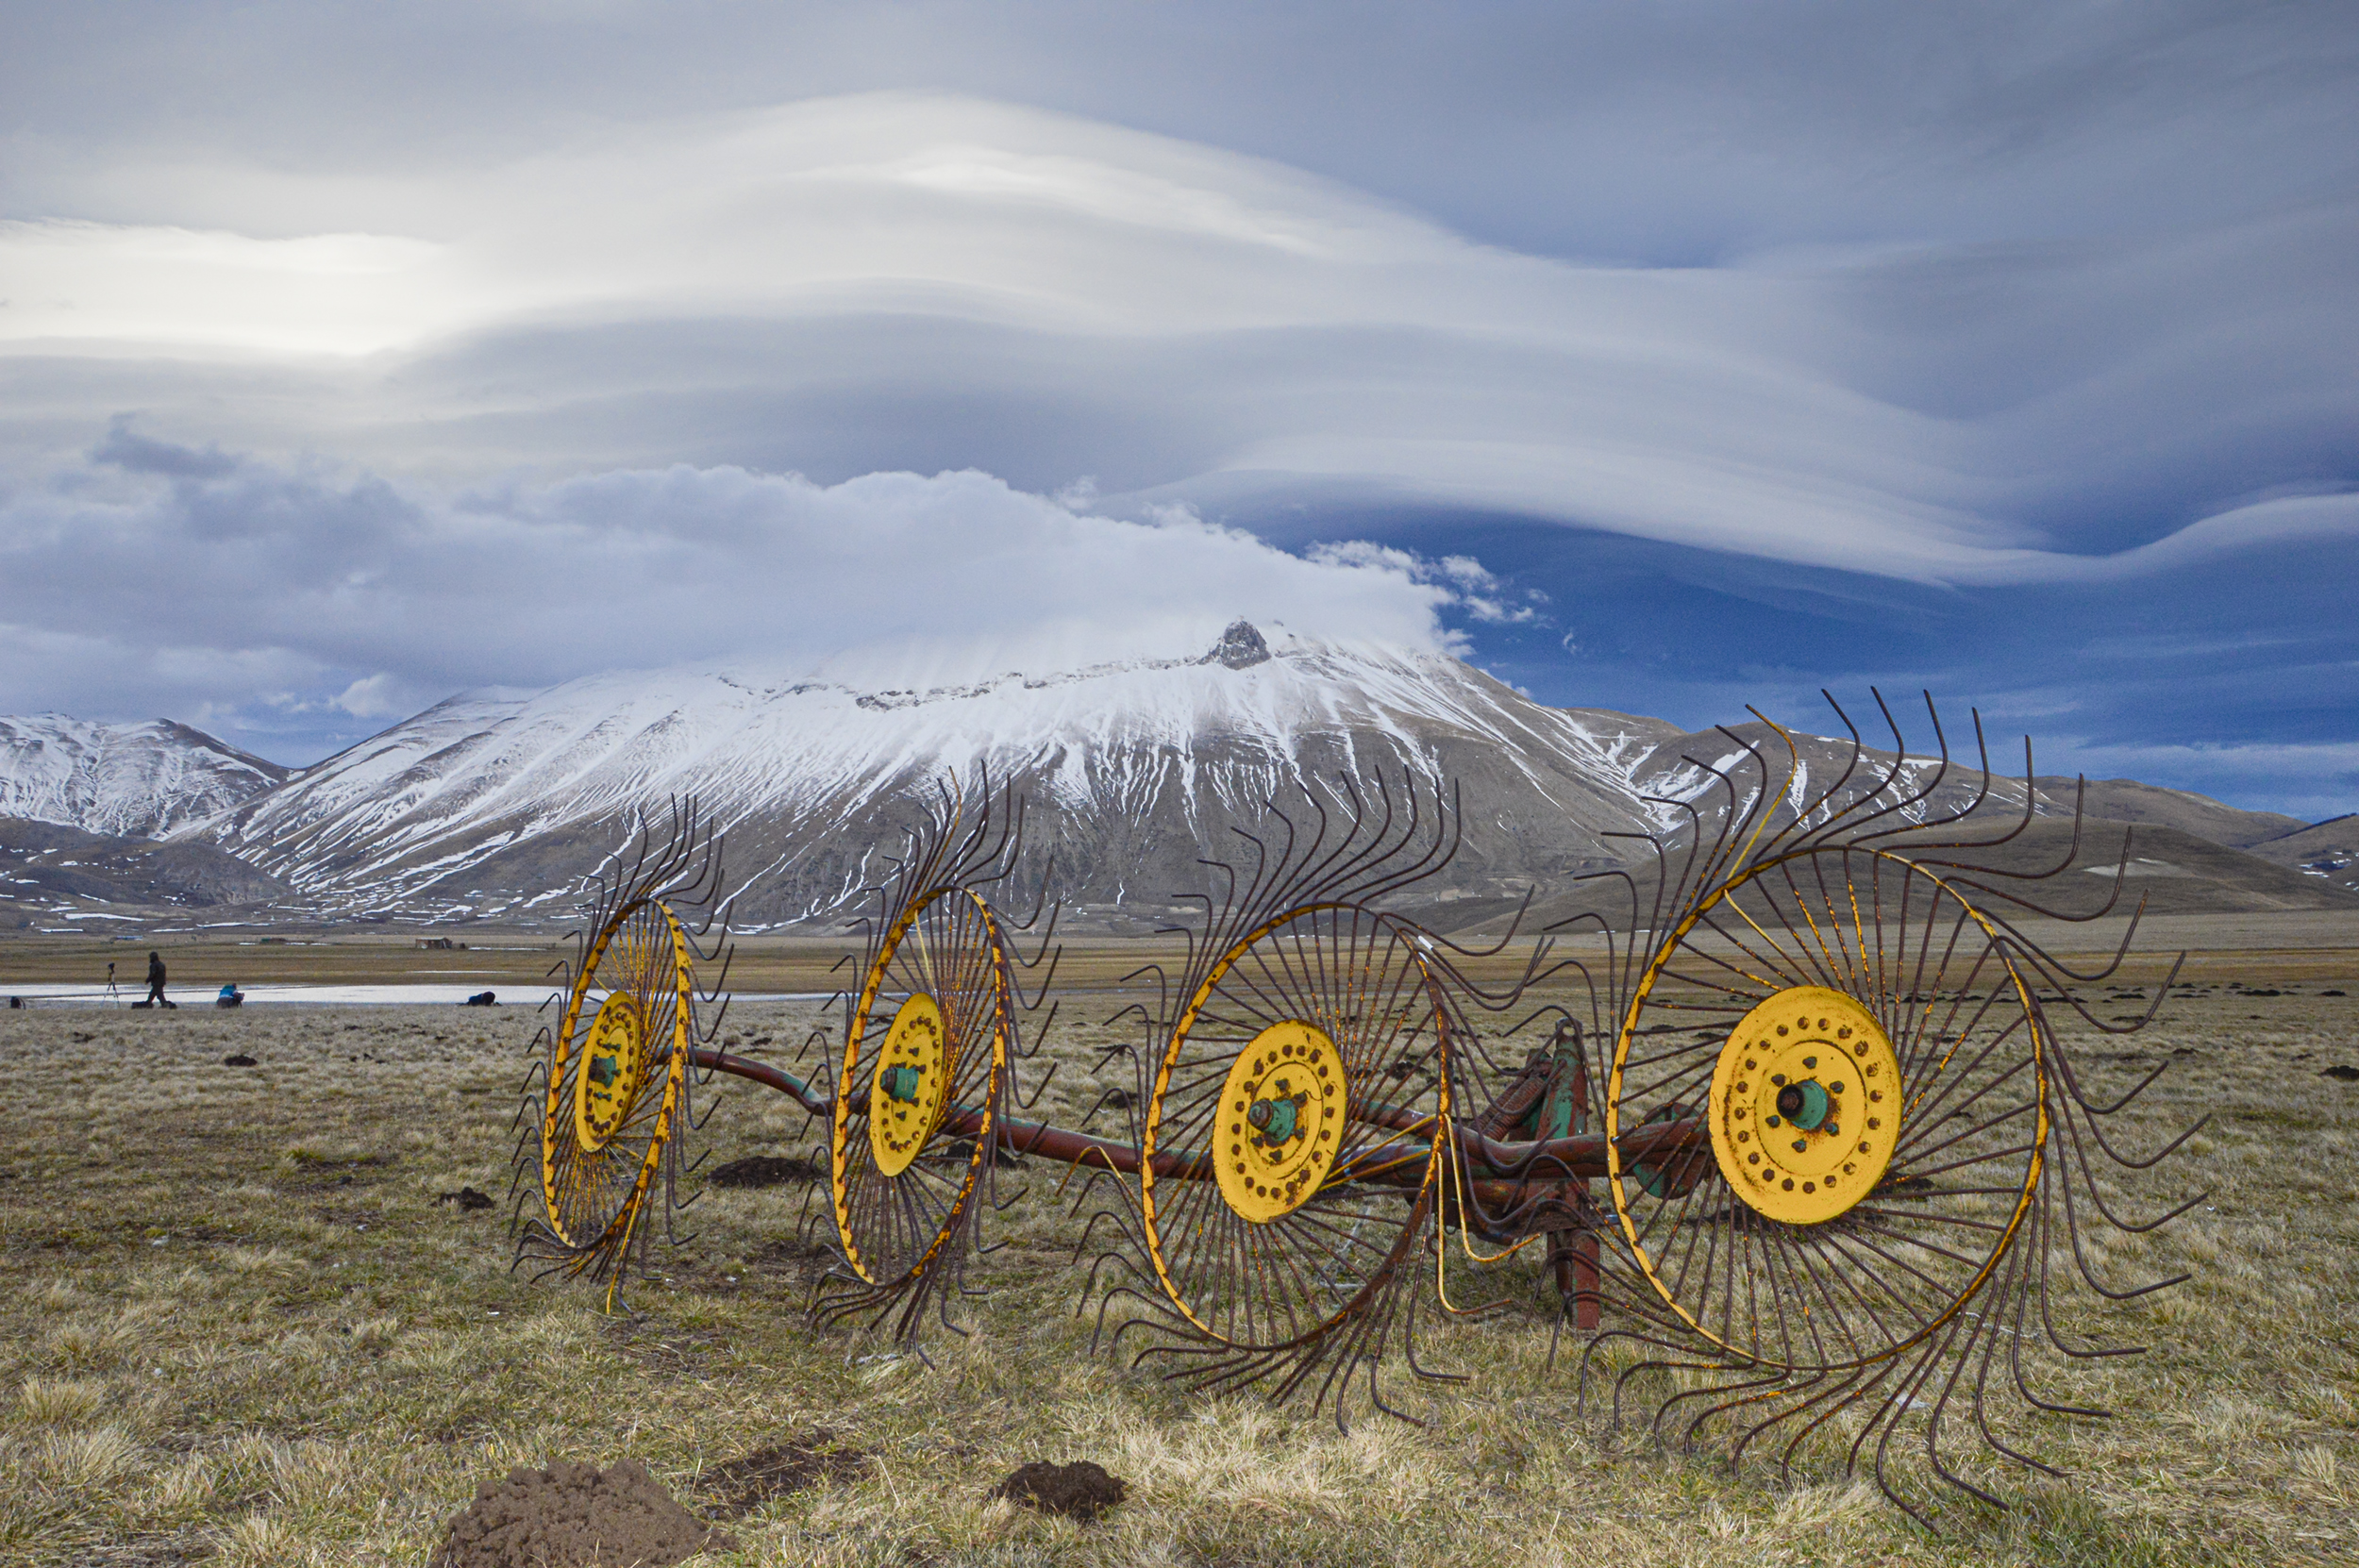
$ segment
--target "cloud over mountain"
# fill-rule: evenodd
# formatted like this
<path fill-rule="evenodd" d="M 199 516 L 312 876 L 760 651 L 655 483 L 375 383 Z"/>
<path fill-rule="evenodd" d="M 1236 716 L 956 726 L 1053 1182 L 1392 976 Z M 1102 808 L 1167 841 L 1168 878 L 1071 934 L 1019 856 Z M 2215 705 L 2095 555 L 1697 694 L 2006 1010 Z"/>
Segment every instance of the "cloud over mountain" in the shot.
<path fill-rule="evenodd" d="M 1486 666 L 1554 700 L 1674 711 L 1691 725 L 1829 682 L 1938 683 L 2023 717 L 2056 711 L 2089 757 L 2143 745 L 2253 761 L 2186 782 L 2295 804 L 2262 758 L 2350 746 L 2359 654 L 2336 582 L 2358 564 L 2359 35 L 2341 7 L 2005 5 L 1970 13 L 1834 4 L 1499 7 L 1469 19 L 1361 7 L 1209 12 L 937 3 L 914 8 L 284 8 L 155 7 L 101 39 L 28 9 L 1 65 L 0 458 L 0 641 L 24 705 L 129 715 L 169 707 L 295 760 L 456 684 L 562 679 L 597 647 L 620 664 L 851 639 L 1109 636 L 1121 649 L 1240 613 L 1382 638 L 1464 639 Z M 830 551 L 845 530 L 908 540 L 906 622 L 872 588 L 885 545 Z M 1197 590 L 1218 578 L 1265 596 L 1214 608 Z M 1127 593 L 1124 574 L 1170 578 L 1167 595 Z M 794 573 L 764 552 L 793 537 L 807 558 Z"/>
<path fill-rule="evenodd" d="M 408 714 L 457 687 L 497 682 L 537 686 L 607 670 L 734 653 L 786 670 L 846 669 L 925 683 L 979 678 L 1029 659 L 1072 662 L 1196 652 L 1236 616 L 1418 649 L 1451 643 L 1438 613 L 1487 579 L 1472 561 L 1430 564 L 1401 551 L 1337 550 L 1304 559 L 1174 509 L 1146 523 L 1097 516 L 976 473 L 876 474 L 832 486 L 730 467 L 615 471 L 553 484 L 506 483 L 450 491 L 305 465 L 289 468 L 161 443 L 119 427 L 91 458 L 0 499 L 0 557 L 12 623 L 0 630 L 0 709 L 79 683 L 121 703 L 172 685 L 178 703 L 231 709 L 251 700 L 257 680 L 281 708 L 332 708 L 365 720 Z"/>

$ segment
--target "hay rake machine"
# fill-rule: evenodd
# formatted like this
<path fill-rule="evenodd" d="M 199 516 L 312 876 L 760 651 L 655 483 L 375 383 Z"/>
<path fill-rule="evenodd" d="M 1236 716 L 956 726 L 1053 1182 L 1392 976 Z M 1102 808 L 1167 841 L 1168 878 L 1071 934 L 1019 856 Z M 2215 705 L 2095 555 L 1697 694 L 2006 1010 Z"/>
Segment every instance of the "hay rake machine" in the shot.
<path fill-rule="evenodd" d="M 1464 948 L 1400 912 L 1460 847 L 1458 802 L 1414 783 L 1314 793 L 1234 834 L 1176 961 L 1136 971 L 1138 1042 L 1103 1050 L 1098 1108 L 1119 1108 L 1127 1132 L 1108 1138 L 1024 1119 L 1018 1080 L 1054 1022 L 1054 912 L 1013 922 L 991 901 L 1018 865 L 1021 803 L 946 790 L 880 888 L 828 1068 L 807 1077 L 718 1050 L 695 1027 L 697 941 L 672 903 L 709 910 L 717 873 L 691 813 L 605 892 L 556 1029 L 544 1032 L 519 1164 L 544 1200 L 521 1249 L 567 1272 L 618 1279 L 671 1193 L 696 1074 L 728 1073 L 788 1094 L 825 1125 L 835 1263 L 812 1301 L 816 1323 L 859 1319 L 912 1348 L 967 1284 L 985 1216 L 1012 1205 L 996 1174 L 1011 1157 L 1067 1166 L 1082 1301 L 1100 1345 L 1178 1381 L 1309 1400 L 1344 1422 L 1354 1399 L 1397 1415 L 1387 1372 L 1456 1380 L 1417 1359 L 1419 1312 L 1478 1316 L 1465 1280 L 1514 1257 L 1538 1265 L 1586 1408 L 1678 1445 L 1867 1470 L 1903 1510 L 1888 1465 L 1905 1442 L 1942 1481 L 1999 1502 L 1961 1445 L 2046 1472 L 1996 1406 L 2101 1414 L 2042 1390 L 2057 1364 L 2132 1353 L 2088 1338 L 2059 1302 L 2074 1282 L 2114 1303 L 2177 1282 L 2108 1279 L 2094 1230 L 2150 1231 L 2200 1199 L 2143 1218 L 2124 1212 L 2123 1183 L 2185 1141 L 2133 1154 L 2105 1128 L 2155 1076 L 2108 1100 L 2089 1091 L 2046 1010 L 2062 1003 L 2105 1035 L 2144 1026 L 2093 1016 L 2073 994 L 2116 974 L 2132 940 L 2084 972 L 2043 949 L 2026 918 L 2093 920 L 2113 909 L 2058 910 L 2034 896 L 2079 859 L 2082 822 L 2037 864 L 2030 746 L 2020 785 L 1995 783 L 1976 719 L 1977 768 L 1955 768 L 1929 702 L 1933 749 L 1914 754 L 1879 697 L 1892 744 L 1819 742 L 1762 723 L 1672 775 L 1628 869 L 1576 879 L 1563 917 L 1529 943 Z"/>

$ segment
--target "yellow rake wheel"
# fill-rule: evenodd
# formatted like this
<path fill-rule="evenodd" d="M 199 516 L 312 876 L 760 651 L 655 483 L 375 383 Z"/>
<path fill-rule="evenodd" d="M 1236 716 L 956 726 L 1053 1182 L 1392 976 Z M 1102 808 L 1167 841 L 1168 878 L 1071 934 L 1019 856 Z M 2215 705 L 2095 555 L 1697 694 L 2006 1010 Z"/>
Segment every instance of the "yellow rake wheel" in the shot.
<path fill-rule="evenodd" d="M 542 1185 L 547 1227 L 573 1258 L 569 1272 L 578 1273 L 601 1258 L 619 1258 L 637 1237 L 660 1171 L 682 1118 L 693 1042 L 694 953 L 686 933 L 669 907 L 655 898 L 625 903 L 595 934 L 570 990 L 560 1026 L 553 1034 L 542 1132 Z"/>
<path fill-rule="evenodd" d="M 1159 1064 L 1143 1128 L 1141 1194 L 1146 1248 L 1160 1288 L 1196 1337 L 1247 1359 L 1233 1374 L 1255 1377 L 1294 1358 L 1288 1387 L 1316 1362 L 1321 1343 L 1359 1322 L 1382 1334 L 1382 1306 L 1431 1215 L 1448 1132 L 1447 1011 L 1416 930 L 1399 920 L 1352 904 L 1314 904 L 1280 913 L 1237 942 L 1213 963 L 1180 1018 Z"/>
<path fill-rule="evenodd" d="M 1668 1310 L 1724 1355 L 1781 1374 L 1827 1373 L 1884 1362 L 1942 1335 L 2002 1268 L 2036 1203 L 2052 1110 L 2047 1026 L 2005 933 L 1940 876 L 1890 851 L 1835 844 L 1768 859 L 1699 897 L 1656 951 L 1634 990 L 1616 1044 L 1604 1105 L 1612 1200 L 1632 1259 Z M 1626 1130 L 1680 1119 L 1708 1129 L 1711 1151 L 1684 1157 L 1698 1179 L 1668 1185 L 1622 1161 L 1616 1142 Z"/>
<path fill-rule="evenodd" d="M 895 920 L 864 978 L 842 1059 L 831 1137 L 831 1193 L 840 1242 L 850 1271 L 866 1286 L 887 1291 L 921 1278 L 965 1223 L 997 1129 L 995 1117 L 1014 1032 L 1014 997 L 1006 945 L 990 906 L 970 890 L 949 886 L 928 893 Z M 895 1009 L 880 1028 L 878 1010 L 889 1004 Z"/>

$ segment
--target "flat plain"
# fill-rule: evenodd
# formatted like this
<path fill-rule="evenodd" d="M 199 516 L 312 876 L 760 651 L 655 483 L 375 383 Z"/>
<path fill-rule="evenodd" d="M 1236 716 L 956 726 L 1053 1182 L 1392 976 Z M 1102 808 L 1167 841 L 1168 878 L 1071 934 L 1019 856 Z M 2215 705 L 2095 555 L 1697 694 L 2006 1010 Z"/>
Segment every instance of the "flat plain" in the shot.
<path fill-rule="evenodd" d="M 2099 1423 L 2024 1417 L 2016 1430 L 2069 1479 L 1983 1469 L 2015 1503 L 2003 1513 L 1900 1476 L 1938 1526 L 1927 1532 L 1839 1469 L 1737 1467 L 1601 1425 L 1562 1354 L 1537 1271 L 1515 1261 L 1491 1272 L 1499 1312 L 1421 1334 L 1421 1356 L 1470 1382 L 1402 1388 L 1423 1426 L 1359 1412 L 1349 1426 L 1248 1395 L 1203 1397 L 1096 1351 L 1055 1166 L 1006 1173 L 1028 1195 L 992 1233 L 1001 1241 L 921 1361 L 877 1339 L 811 1326 L 807 1304 L 826 1259 L 809 1185 L 706 1190 L 609 1313 L 597 1288 L 511 1273 L 508 1201 L 517 1086 L 538 1019 L 530 1007 L 0 1009 L 0 1048 L 18 1128 L 0 1156 L 0 1562 L 33 1564 L 420 1564 L 476 1485 L 518 1464 L 639 1457 L 693 1509 L 732 1508 L 734 1461 L 781 1446 L 838 1457 L 730 1521 L 736 1563 L 1696 1563 L 2187 1564 L 2359 1561 L 2359 1087 L 2324 1071 L 2359 1062 L 2359 942 L 2345 921 L 2246 916 L 2145 934 L 2148 946 L 2208 936 L 2151 1027 L 2131 1038 L 2065 1033 L 2100 1088 L 2169 1062 L 2124 1132 L 2146 1147 L 2207 1113 L 2209 1126 L 2134 1191 L 2152 1209 L 2201 1189 L 2205 1201 L 2152 1237 L 2114 1239 L 2108 1262 L 2139 1278 L 2188 1271 L 2187 1284 L 2107 1309 L 2078 1298 L 2067 1322 L 2150 1347 L 2144 1355 L 2067 1369 L 2064 1388 L 2116 1412 Z M 556 954 L 522 939 L 506 954 L 220 945 L 236 979 L 411 979 L 425 967 L 479 966 L 517 997 Z M 1140 947 L 1076 948 L 1053 1054 L 1067 1061 L 1036 1113 L 1077 1124 L 1097 1097 L 1085 1071 Z M 722 1079 L 693 1146 L 711 1161 L 810 1152 L 816 1130 L 778 1095 Z M 1129 1483 L 1125 1503 L 1086 1526 L 985 1500 L 992 1483 L 1027 1460 L 1095 1460 Z M 738 1049 L 785 1062 L 822 1009 L 774 1001 L 732 1006 L 723 1029 Z M 818 946 L 749 949 L 731 983 L 749 992 L 825 988 Z M 93 946 L 0 951 L 0 979 L 81 978 Z M 2106 994 L 2155 992 L 2167 959 L 2143 950 Z M 212 959 L 175 954 L 176 978 L 206 983 Z M 488 1210 L 444 1199 L 472 1187 L 500 1200 Z"/>

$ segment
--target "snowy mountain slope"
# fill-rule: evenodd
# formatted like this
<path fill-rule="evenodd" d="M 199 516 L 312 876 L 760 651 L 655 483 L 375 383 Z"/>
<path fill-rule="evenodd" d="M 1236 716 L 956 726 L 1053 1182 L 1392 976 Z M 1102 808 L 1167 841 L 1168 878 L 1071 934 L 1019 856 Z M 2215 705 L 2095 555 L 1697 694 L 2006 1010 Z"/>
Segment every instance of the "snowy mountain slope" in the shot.
<path fill-rule="evenodd" d="M 58 824 L 112 837 L 155 838 L 239 804 L 273 787 L 288 776 L 290 771 L 243 752 L 192 727 L 165 720 L 128 725 L 106 725 L 48 713 L 23 717 L 0 717 L 0 816 Z"/>
<path fill-rule="evenodd" d="M 1225 829 L 1315 781 L 1331 796 L 1344 776 L 1372 796 L 1378 779 L 1457 780 L 1467 807 L 1465 845 L 1438 893 L 1474 894 L 1619 862 L 1600 833 L 1643 830 L 1660 818 L 1633 797 L 1632 774 L 1678 728 L 1624 715 L 1546 709 L 1448 656 L 1280 637 L 1274 648 L 1242 623 L 1203 657 L 1005 674 L 955 687 L 879 688 L 712 667 L 589 677 L 531 696 L 464 693 L 323 763 L 197 831 L 328 905 L 523 914 L 597 865 L 623 835 L 630 814 L 691 791 L 728 836 L 730 877 L 747 923 L 808 920 L 845 912 L 946 772 L 1012 783 L 1029 798 L 1027 882 L 1053 854 L 1058 893 L 1073 905 L 1160 909 L 1206 884 L 1196 858 L 1233 840 Z"/>
<path fill-rule="evenodd" d="M 636 818 L 692 793 L 728 839 L 728 877 L 741 927 L 838 921 L 852 912 L 947 776 L 1013 786 L 1028 801 L 1025 861 L 997 895 L 1006 907 L 1028 908 L 1052 861 L 1054 892 L 1083 918 L 1152 926 L 1212 881 L 1200 859 L 1249 853 L 1231 828 L 1258 824 L 1271 799 L 1300 815 L 1306 788 L 1337 809 L 1347 792 L 1451 783 L 1464 792 L 1464 843 L 1447 870 L 1409 895 L 1423 918 L 1447 930 L 1480 929 L 1534 888 L 1548 915 L 1571 913 L 1604 885 L 1573 886 L 1581 872 L 1651 866 L 1650 851 L 1620 835 L 1710 825 L 1729 800 L 1715 772 L 1752 777 L 1747 744 L 1784 763 L 1786 740 L 1760 722 L 1688 735 L 1674 725 L 1599 709 L 1551 709 L 1447 655 L 1263 634 L 1240 622 L 1202 655 L 929 678 L 869 668 L 785 673 L 748 666 L 682 668 L 587 677 L 539 692 L 463 692 L 180 834 L 226 850 L 279 879 L 318 910 L 568 919 L 579 886 L 627 838 Z M 1885 819 L 1894 828 L 1981 800 L 2000 834 L 2024 809 L 2022 777 L 1984 780 L 1970 750 L 1944 772 L 1923 757 L 1905 764 L 1908 787 L 1928 796 Z M 1851 763 L 1849 742 L 1800 735 L 1779 815 L 1808 805 Z M 2275 867 L 2245 868 L 2266 883 L 2214 868 L 2171 894 L 2279 908 L 2291 895 Z M 2244 830 L 2246 814 L 2170 791 L 2138 808 Z M 1894 764 L 1888 751 L 1860 757 L 1844 793 L 1872 790 Z M 2005 851 L 2017 859 L 2072 843 L 2068 819 Z M 2032 809 L 2069 819 L 2070 791 L 2038 779 Z M 2089 858 L 2117 854 L 2119 832 L 2088 835 Z"/>

